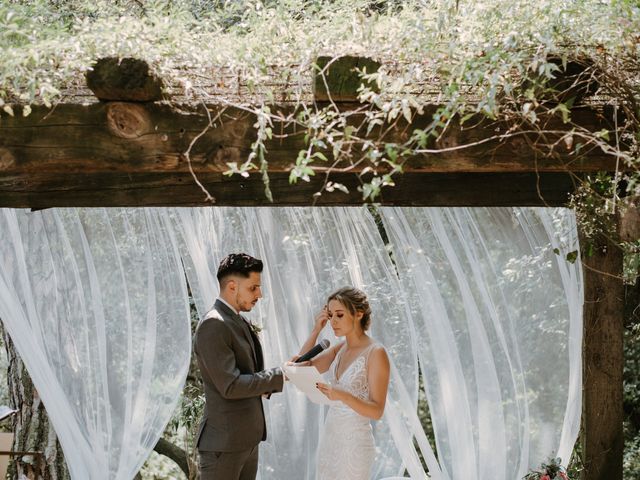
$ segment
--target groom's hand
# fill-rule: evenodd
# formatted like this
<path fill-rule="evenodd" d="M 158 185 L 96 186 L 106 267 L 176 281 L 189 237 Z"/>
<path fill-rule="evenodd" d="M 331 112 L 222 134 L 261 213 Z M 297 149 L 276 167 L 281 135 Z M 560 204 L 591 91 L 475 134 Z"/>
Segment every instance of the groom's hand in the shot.
<path fill-rule="evenodd" d="M 287 363 L 286 361 L 286 365 L 291 366 L 310 366 L 312 361 L 308 361 L 297 363 L 294 362 L 301 356 L 299 355 L 294 355 Z"/>

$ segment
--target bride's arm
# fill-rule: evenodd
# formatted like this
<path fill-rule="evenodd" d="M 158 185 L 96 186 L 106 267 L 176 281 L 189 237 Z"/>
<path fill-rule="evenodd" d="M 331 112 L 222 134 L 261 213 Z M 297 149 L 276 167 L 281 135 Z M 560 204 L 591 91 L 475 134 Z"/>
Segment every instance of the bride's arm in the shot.
<path fill-rule="evenodd" d="M 328 320 L 328 315 L 326 305 L 316 316 L 314 320 L 314 325 L 309 337 L 302 346 L 297 356 L 299 357 L 311 349 L 316 343 L 317 338 L 322 330 L 325 326 Z"/>
<path fill-rule="evenodd" d="M 311 349 L 316 344 L 318 336 L 328 321 L 328 314 L 326 306 L 316 315 L 314 322 L 314 326 L 310 335 L 301 348 L 299 353 L 294 359 L 299 357 Z M 303 363 L 303 365 L 313 365 L 321 374 L 327 371 L 336 355 L 338 345 L 328 349 L 314 358 L 308 363 Z"/>
<path fill-rule="evenodd" d="M 352 395 L 348 392 L 325 384 L 318 384 L 319 389 L 332 400 L 337 400 L 341 401 L 351 408 L 357 413 L 361 415 L 378 421 L 383 416 L 386 401 L 390 372 L 390 366 L 388 357 L 384 348 L 380 347 L 374 347 L 374 349 L 370 354 L 368 362 L 368 371 L 367 371 L 370 395 L 370 400 L 362 400 Z"/>

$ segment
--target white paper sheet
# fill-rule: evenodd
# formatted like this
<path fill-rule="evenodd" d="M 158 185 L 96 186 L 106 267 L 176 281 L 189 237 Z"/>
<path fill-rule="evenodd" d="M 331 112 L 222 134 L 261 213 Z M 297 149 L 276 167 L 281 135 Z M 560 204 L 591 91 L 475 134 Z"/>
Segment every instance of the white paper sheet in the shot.
<path fill-rule="evenodd" d="M 284 365 L 283 369 L 289 381 L 295 385 L 301 392 L 305 393 L 310 400 L 315 403 L 325 405 L 335 405 L 341 403 L 329 399 L 316 388 L 316 383 L 328 383 L 314 366 L 298 366 Z"/>

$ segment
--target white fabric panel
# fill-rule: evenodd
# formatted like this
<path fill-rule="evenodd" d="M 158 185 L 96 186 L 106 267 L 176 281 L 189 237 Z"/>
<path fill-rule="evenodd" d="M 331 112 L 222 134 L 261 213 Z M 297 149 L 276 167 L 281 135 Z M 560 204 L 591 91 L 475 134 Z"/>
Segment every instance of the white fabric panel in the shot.
<path fill-rule="evenodd" d="M 26 211 L 2 209 L 0 215 L 0 316 L 28 370 L 41 397 L 60 440 L 72 478 L 80 480 L 132 479 L 149 455 L 174 410 L 187 373 L 190 355 L 190 328 L 186 286 L 176 243 L 157 211 L 145 209 L 55 209 L 32 213 Z"/>
<path fill-rule="evenodd" d="M 398 301 L 401 289 L 397 275 L 371 216 L 364 208 L 314 209 L 292 208 L 216 208 L 212 209 L 177 209 L 171 214 L 178 222 L 178 230 L 184 232 L 185 263 L 199 313 L 206 312 L 218 292 L 215 274 L 219 262 L 227 253 L 243 251 L 264 260 L 263 291 L 265 297 L 248 317 L 264 326 L 262 337 L 265 345 L 266 367 L 280 364 L 296 353 L 310 332 L 314 316 L 325 303 L 329 293 L 344 285 L 353 285 L 363 289 L 370 298 L 373 311 L 372 336 L 385 345 L 395 366 L 386 420 L 375 423 L 377 454 L 374 478 L 402 473 L 402 457 L 413 464 L 416 474 L 422 470 L 411 442 L 411 435 L 401 421 L 398 389 L 403 391 L 402 407 L 414 412 L 417 404 L 417 362 L 415 338 L 409 330 L 407 303 Z M 260 476 L 264 479 L 314 479 L 315 455 L 320 429 L 324 421 L 324 409 L 310 403 L 289 386 L 283 395 L 273 395 L 267 404 L 269 439 L 261 448 Z M 328 326 L 323 335 L 335 344 L 336 340 Z M 216 285 L 214 294 L 202 285 Z M 388 419 L 395 420 L 392 436 Z M 198 232 L 198 238 L 189 237 L 190 232 Z M 399 453 L 394 437 L 402 447 Z"/>
<path fill-rule="evenodd" d="M 310 331 L 313 318 L 331 292 L 345 284 L 362 288 L 369 296 L 373 311 L 371 334 L 387 348 L 393 366 L 387 408 L 383 420 L 374 423 L 377 453 L 372 479 L 391 478 L 407 472 L 414 479 L 426 478 L 416 446 L 432 479 L 514 479 L 550 456 L 560 455 L 567 462 L 578 432 L 581 407 L 582 278 L 579 262 L 568 264 L 565 254 L 578 249 L 574 216 L 563 209 L 459 209 L 383 208 L 379 211 L 391 244 L 386 247 L 368 208 L 180 208 L 176 209 L 49 210 L 36 213 L 0 210 L 0 314 L 37 386 L 61 440 L 74 479 L 130 479 L 150 452 L 170 415 L 188 367 L 190 348 L 187 296 L 182 268 L 183 264 L 199 315 L 204 315 L 218 294 L 216 267 L 226 253 L 244 251 L 264 260 L 263 299 L 247 317 L 264 326 L 265 366 L 277 366 L 296 353 Z M 313 479 L 319 433 L 325 412 L 289 386 L 266 402 L 269 439 L 261 448 L 260 479 Z M 416 415 L 419 361 L 435 432 L 436 457 Z M 322 335 L 335 344 L 336 340 L 328 326 Z"/>
<path fill-rule="evenodd" d="M 383 208 L 381 212 L 401 279 L 412 305 L 417 305 L 420 314 L 415 317 L 420 340 L 418 352 L 434 427 L 439 462 L 444 476 L 453 479 L 521 479 L 528 469 L 559 453 L 567 463 L 578 432 L 581 403 L 581 380 L 582 292 L 580 263 L 570 264 L 565 259 L 566 254 L 578 249 L 574 216 L 566 210 L 536 209 L 417 209 Z"/>

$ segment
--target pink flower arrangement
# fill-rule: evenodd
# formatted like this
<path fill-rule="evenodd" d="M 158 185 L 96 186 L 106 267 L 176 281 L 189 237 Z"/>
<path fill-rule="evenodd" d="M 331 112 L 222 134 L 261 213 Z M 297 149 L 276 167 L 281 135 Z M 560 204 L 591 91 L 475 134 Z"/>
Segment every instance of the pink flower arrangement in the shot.
<path fill-rule="evenodd" d="M 551 460 L 548 464 L 542 463 L 540 470 L 533 470 L 524 477 L 524 480 L 569 480 L 569 479 L 564 468 L 561 464 L 561 458 L 556 458 Z"/>

